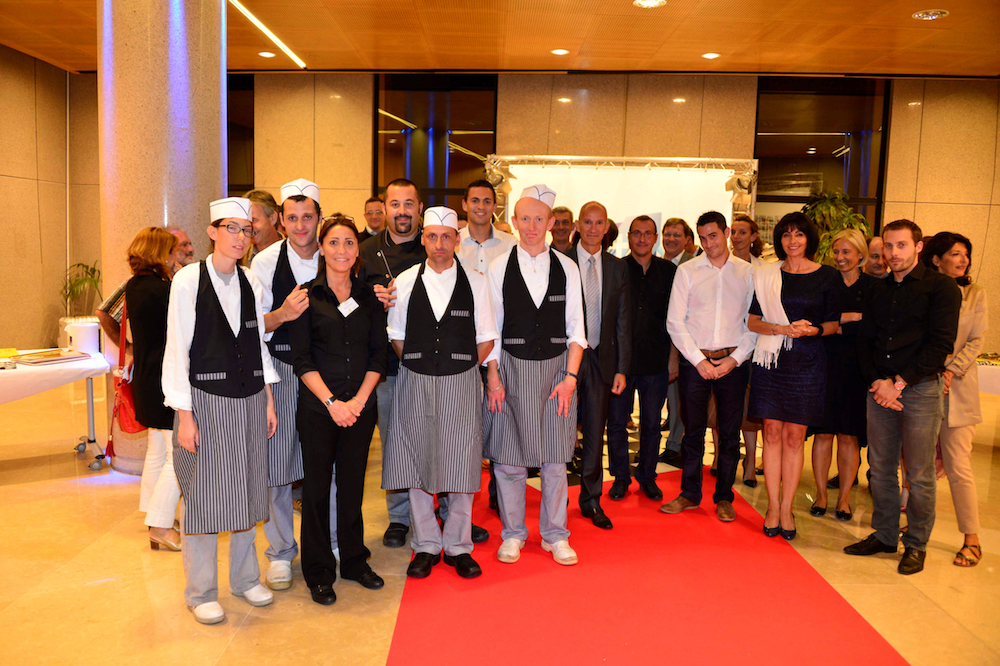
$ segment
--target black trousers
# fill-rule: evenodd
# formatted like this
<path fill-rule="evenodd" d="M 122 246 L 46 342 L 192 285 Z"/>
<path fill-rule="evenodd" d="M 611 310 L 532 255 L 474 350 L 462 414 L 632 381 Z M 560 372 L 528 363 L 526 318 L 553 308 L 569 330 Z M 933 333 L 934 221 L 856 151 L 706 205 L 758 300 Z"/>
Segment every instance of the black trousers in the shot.
<path fill-rule="evenodd" d="M 330 492 L 334 463 L 337 469 L 338 546 L 341 558 L 341 576 L 354 579 L 368 570 L 367 560 L 371 554 L 364 544 L 362 505 L 368 455 L 377 415 L 372 405 L 364 410 L 354 425 L 348 428 L 337 426 L 329 415 L 304 407 L 298 408 L 297 421 L 304 467 L 301 532 L 301 560 L 304 577 L 308 585 L 332 584 L 336 579 L 336 561 L 331 548 L 329 510 Z"/>
<path fill-rule="evenodd" d="M 684 426 L 684 434 L 681 444 L 682 475 L 681 496 L 699 505 L 702 498 L 703 466 L 709 402 L 713 393 L 716 400 L 717 416 L 716 420 L 720 438 L 716 445 L 719 451 L 715 493 L 712 500 L 717 504 L 722 501 L 732 502 L 734 498 L 732 488 L 740 456 L 739 449 L 739 429 L 742 422 L 744 402 L 749 373 L 750 361 L 745 362 L 720 379 L 708 380 L 703 379 L 697 369 L 681 355 L 679 366 L 679 382 L 681 409 Z"/>
<path fill-rule="evenodd" d="M 598 354 L 596 350 L 588 348 L 584 352 L 580 368 L 578 384 L 579 418 L 582 425 L 582 455 L 581 488 L 579 502 L 581 509 L 585 512 L 599 507 L 603 484 L 603 465 L 604 437 L 611 395 L 611 385 L 605 383 L 601 374 Z"/>

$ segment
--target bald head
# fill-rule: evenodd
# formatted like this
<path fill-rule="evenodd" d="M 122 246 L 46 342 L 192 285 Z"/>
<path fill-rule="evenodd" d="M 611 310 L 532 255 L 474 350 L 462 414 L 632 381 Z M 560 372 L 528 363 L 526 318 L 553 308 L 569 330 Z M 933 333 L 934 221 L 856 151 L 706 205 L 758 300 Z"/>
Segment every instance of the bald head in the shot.
<path fill-rule="evenodd" d="M 581 208 L 580 212 L 579 217 L 583 217 L 590 209 L 595 208 L 599 209 L 600 213 L 604 218 L 608 217 L 607 209 L 604 205 L 595 201 L 591 201 L 584 204 Z"/>
<path fill-rule="evenodd" d="M 580 235 L 580 243 L 584 250 L 591 254 L 598 254 L 603 248 L 603 240 L 609 228 L 609 222 L 606 208 L 600 203 L 592 201 L 585 204 L 581 208 L 579 217 L 576 223 L 577 229 Z"/>

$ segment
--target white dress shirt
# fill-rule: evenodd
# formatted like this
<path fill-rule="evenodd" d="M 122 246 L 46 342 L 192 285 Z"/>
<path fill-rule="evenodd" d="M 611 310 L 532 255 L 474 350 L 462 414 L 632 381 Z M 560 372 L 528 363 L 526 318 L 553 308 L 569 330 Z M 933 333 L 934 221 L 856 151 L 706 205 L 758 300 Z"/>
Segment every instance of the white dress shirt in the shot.
<path fill-rule="evenodd" d="M 273 299 L 272 284 L 281 247 L 289 242 L 287 239 L 272 244 L 256 255 L 250 269 L 261 284 L 263 291 L 261 301 L 262 311 L 266 314 L 280 307 L 280 303 L 275 306 Z M 318 249 L 310 259 L 302 259 L 294 249 L 289 246 L 287 251 L 290 268 L 297 284 L 301 285 L 311 281 L 317 277 L 319 253 Z M 274 331 L 265 334 L 264 339 L 270 340 Z"/>
<path fill-rule="evenodd" d="M 463 266 L 473 271 L 486 275 L 490 264 L 495 258 L 504 253 L 517 243 L 516 238 L 511 234 L 495 228 L 490 224 L 490 237 L 481 244 L 470 236 L 469 225 L 459 231 L 459 243 L 456 250 L 456 255 Z"/>
<path fill-rule="evenodd" d="M 167 319 L 167 333 L 161 382 L 165 399 L 163 404 L 176 410 L 192 411 L 192 396 L 189 378 L 190 350 L 194 335 L 197 298 L 200 276 L 200 263 L 193 263 L 183 268 L 174 276 L 170 291 Z M 210 279 L 234 336 L 238 335 L 241 327 L 241 291 L 239 277 L 234 273 L 228 284 L 218 275 L 212 262 L 212 254 L 205 259 Z M 261 302 L 263 287 L 251 271 L 241 267 L 236 268 L 243 271 L 253 291 L 260 338 L 260 348 L 265 385 L 281 381 L 273 367 L 270 354 L 263 340 L 264 323 Z"/>
<path fill-rule="evenodd" d="M 581 274 L 581 283 L 585 286 L 586 280 L 585 271 L 589 270 L 589 261 L 592 256 L 595 260 L 595 262 L 599 291 L 597 295 L 599 303 L 603 292 L 603 266 L 602 261 L 603 249 L 599 249 L 596 254 L 590 254 L 583 248 L 582 244 L 578 244 L 577 247 L 578 266 Z M 584 292 L 587 287 L 583 286 Z"/>
<path fill-rule="evenodd" d="M 714 267 L 705 253 L 679 265 L 676 273 L 669 301 L 667 328 L 673 343 L 684 357 L 694 366 L 706 358 L 701 350 L 715 350 L 730 347 L 737 347 L 731 356 L 740 365 L 752 354 L 758 336 L 747 329 L 747 319 L 754 292 L 751 265 L 730 253 L 722 269 Z"/>
<path fill-rule="evenodd" d="M 518 244 L 497 257 L 491 262 L 488 272 L 488 278 L 496 324 L 496 330 L 502 333 L 504 318 L 503 287 L 510 253 L 516 250 L 519 269 L 528 291 L 536 308 L 540 307 L 547 291 L 550 265 L 550 254 L 548 244 L 540 255 L 532 257 Z M 566 276 L 566 296 L 565 305 L 567 348 L 574 342 L 586 350 L 588 345 L 585 332 L 580 275 L 577 265 L 569 258 L 558 252 L 554 252 Z M 487 360 L 499 360 L 500 345 L 495 345 Z"/>
<path fill-rule="evenodd" d="M 463 269 L 469 281 L 474 300 L 474 320 L 476 332 L 476 344 L 499 339 L 499 334 L 496 329 L 492 305 L 486 278 L 472 269 L 466 269 L 463 264 Z M 407 316 L 409 302 L 421 264 L 416 264 L 397 276 L 395 284 L 397 297 L 388 314 L 387 331 L 389 340 L 405 340 Z M 458 265 L 453 263 L 451 267 L 439 274 L 426 265 L 423 275 L 423 282 L 435 319 L 440 322 L 452 297 L 457 281 Z"/>

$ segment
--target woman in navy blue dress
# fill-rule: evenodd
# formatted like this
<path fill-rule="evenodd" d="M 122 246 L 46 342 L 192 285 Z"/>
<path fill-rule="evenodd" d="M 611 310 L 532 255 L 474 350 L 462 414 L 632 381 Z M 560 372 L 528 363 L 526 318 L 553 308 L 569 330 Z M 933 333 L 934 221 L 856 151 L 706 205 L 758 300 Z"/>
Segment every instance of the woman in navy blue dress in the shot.
<path fill-rule="evenodd" d="M 803 469 L 805 436 L 808 426 L 823 424 L 827 371 L 826 353 L 821 338 L 836 332 L 840 315 L 838 300 L 840 274 L 831 267 L 821 265 L 812 260 L 819 243 L 818 231 L 803 213 L 791 213 L 782 218 L 774 229 L 775 253 L 781 261 L 754 271 L 755 297 L 750 309 L 748 328 L 759 335 L 754 355 L 753 381 L 749 402 L 749 416 L 764 421 L 763 466 L 768 495 L 768 506 L 763 529 L 767 536 L 782 535 L 787 541 L 796 537 L 792 506 Z"/>

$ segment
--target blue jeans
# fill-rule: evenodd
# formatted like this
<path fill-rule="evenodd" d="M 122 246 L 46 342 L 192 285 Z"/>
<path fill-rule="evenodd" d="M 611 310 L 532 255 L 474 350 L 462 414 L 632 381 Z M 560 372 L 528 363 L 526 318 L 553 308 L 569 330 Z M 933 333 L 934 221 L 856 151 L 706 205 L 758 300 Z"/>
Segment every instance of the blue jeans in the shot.
<path fill-rule="evenodd" d="M 905 408 L 900 412 L 877 406 L 872 394 L 868 393 L 867 408 L 868 458 L 871 469 L 870 489 L 873 500 L 872 526 L 881 542 L 889 546 L 897 545 L 900 517 L 900 490 L 897 472 L 901 455 L 905 460 L 910 495 L 907 504 L 907 518 L 908 528 L 902 539 L 905 546 L 924 551 L 935 521 L 936 483 L 935 462 L 935 449 L 943 414 L 942 383 L 940 379 L 933 379 L 904 388 L 899 400 Z"/>
<path fill-rule="evenodd" d="M 661 436 L 660 416 L 667 394 L 668 376 L 665 372 L 660 374 L 628 376 L 626 386 L 621 395 L 612 395 L 609 409 L 607 431 L 609 471 L 616 478 L 630 479 L 628 441 L 626 425 L 634 403 L 634 394 L 638 389 L 640 405 L 639 452 L 636 480 L 641 483 L 656 480 L 656 467 Z"/>
<path fill-rule="evenodd" d="M 703 463 L 710 397 L 714 393 L 717 410 L 717 426 L 721 440 L 715 444 L 719 452 L 716 485 L 713 501 L 717 504 L 722 501 L 732 502 L 734 498 L 732 488 L 739 460 L 739 430 L 743 417 L 744 402 L 749 375 L 750 362 L 745 362 L 720 379 L 704 380 L 695 367 L 682 356 L 680 360 L 678 382 L 680 389 L 681 412 L 684 422 L 684 434 L 681 445 L 682 477 L 681 496 L 699 505 L 702 498 Z"/>

